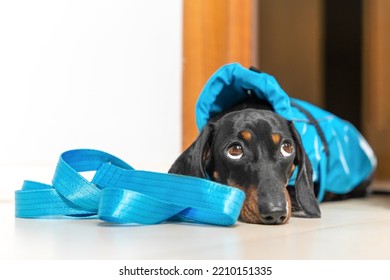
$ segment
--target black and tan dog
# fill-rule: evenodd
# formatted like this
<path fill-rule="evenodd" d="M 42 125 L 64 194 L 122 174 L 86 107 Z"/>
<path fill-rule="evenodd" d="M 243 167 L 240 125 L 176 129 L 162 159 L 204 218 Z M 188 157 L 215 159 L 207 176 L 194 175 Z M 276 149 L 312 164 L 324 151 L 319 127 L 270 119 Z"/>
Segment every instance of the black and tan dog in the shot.
<path fill-rule="evenodd" d="M 312 169 L 302 144 L 301 139 L 293 124 L 273 112 L 270 106 L 252 98 L 211 119 L 191 146 L 181 154 L 168 172 L 204 178 L 209 178 L 217 182 L 241 189 L 247 194 L 240 216 L 241 220 L 249 223 L 278 224 L 286 223 L 292 215 L 302 217 L 320 217 L 320 210 L 315 195 L 316 191 L 312 181 Z M 287 185 L 295 167 L 298 171 L 295 186 L 289 188 Z"/>

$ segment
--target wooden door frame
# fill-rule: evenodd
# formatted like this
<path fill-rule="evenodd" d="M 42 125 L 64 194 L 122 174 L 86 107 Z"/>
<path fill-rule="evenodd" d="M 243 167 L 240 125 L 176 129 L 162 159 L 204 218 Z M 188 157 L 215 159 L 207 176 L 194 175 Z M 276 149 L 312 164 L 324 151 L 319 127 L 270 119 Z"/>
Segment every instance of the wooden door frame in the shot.
<path fill-rule="evenodd" d="M 198 134 L 195 121 L 195 103 L 204 85 L 209 77 L 219 68 L 225 64 L 233 62 L 238 62 L 247 67 L 256 64 L 256 44 L 257 38 L 256 33 L 256 19 L 257 11 L 256 0 L 183 0 L 183 83 L 182 106 L 182 148 L 185 149 L 194 141 Z"/>
<path fill-rule="evenodd" d="M 388 145 L 388 141 L 390 137 L 390 126 L 389 128 L 390 113 L 388 106 L 390 99 L 389 93 L 390 87 L 390 82 L 389 78 L 390 72 L 390 53 L 389 55 L 390 40 L 388 33 L 390 26 L 390 20 L 388 16 L 390 9 L 390 3 L 386 0 L 371 0 L 363 2 L 364 18 L 364 45 L 363 64 L 364 74 L 363 84 L 364 88 L 363 101 L 363 113 L 364 117 L 363 124 L 363 131 L 368 141 L 372 146 L 378 159 L 378 164 L 376 174 L 376 180 L 375 187 L 380 190 L 390 191 L 389 183 L 390 181 L 390 149 Z"/>

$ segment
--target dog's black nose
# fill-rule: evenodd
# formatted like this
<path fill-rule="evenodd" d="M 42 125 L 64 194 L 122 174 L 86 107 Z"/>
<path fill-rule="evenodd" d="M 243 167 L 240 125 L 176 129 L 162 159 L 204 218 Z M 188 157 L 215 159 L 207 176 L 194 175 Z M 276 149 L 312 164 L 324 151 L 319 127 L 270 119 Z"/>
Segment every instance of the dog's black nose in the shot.
<path fill-rule="evenodd" d="M 275 208 L 271 210 L 264 213 L 261 213 L 261 219 L 264 224 L 282 224 L 286 221 L 287 217 L 288 214 L 286 209 L 279 208 Z"/>

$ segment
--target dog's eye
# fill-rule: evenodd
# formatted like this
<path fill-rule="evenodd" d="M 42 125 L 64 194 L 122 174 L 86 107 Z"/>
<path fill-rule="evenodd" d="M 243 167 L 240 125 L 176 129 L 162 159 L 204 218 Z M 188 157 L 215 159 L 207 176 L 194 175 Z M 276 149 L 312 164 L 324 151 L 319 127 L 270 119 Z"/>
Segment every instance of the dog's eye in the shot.
<path fill-rule="evenodd" d="M 241 158 L 243 155 L 243 150 L 242 146 L 237 144 L 233 144 L 228 148 L 227 155 L 229 158 L 234 159 L 236 160 Z"/>
<path fill-rule="evenodd" d="M 281 152 L 284 157 L 288 157 L 292 155 L 293 151 L 293 146 L 291 142 L 287 142 L 287 141 L 283 143 L 281 147 Z"/>

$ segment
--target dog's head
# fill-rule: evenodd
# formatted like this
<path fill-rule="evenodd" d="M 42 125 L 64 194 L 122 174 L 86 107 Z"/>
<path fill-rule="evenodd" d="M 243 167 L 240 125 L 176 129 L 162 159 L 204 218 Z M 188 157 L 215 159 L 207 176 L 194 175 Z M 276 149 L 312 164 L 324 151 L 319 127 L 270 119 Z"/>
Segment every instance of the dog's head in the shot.
<path fill-rule="evenodd" d="M 303 148 L 300 137 L 293 124 L 271 111 L 248 109 L 230 112 L 208 123 L 193 144 L 175 161 L 169 172 L 174 173 L 212 179 L 217 182 L 241 189 L 247 195 L 240 216 L 241 220 L 250 223 L 275 224 L 282 224 L 287 222 L 291 215 L 302 217 L 320 217 L 320 212 L 313 188 L 311 165 Z M 298 169 L 295 186 L 286 188 L 290 178 L 295 168 Z"/>

